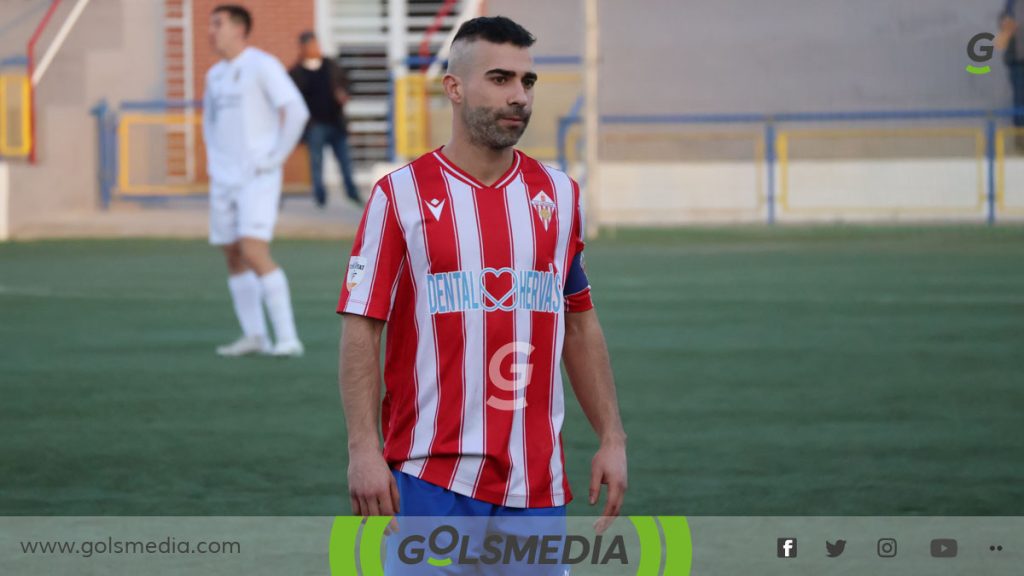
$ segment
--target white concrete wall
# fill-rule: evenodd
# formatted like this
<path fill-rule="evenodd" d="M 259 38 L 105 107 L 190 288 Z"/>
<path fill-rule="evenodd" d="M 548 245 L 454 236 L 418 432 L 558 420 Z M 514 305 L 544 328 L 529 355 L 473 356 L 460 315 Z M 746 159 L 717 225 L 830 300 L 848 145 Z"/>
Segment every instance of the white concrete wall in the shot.
<path fill-rule="evenodd" d="M 162 98 L 163 92 L 163 2 L 156 0 L 92 0 L 37 88 L 37 164 L 33 166 L 20 162 L 11 164 L 10 211 L 11 232 L 16 237 L 19 230 L 71 213 L 87 215 L 96 211 L 98 206 L 98 158 L 95 122 L 88 110 L 101 99 L 106 98 L 112 103 L 129 100 Z M 59 14 L 51 24 L 53 29 L 59 28 L 65 14 Z"/>
<path fill-rule="evenodd" d="M 1011 158 L 1006 160 L 1004 172 L 1005 177 L 1004 196 L 1000 216 L 1002 220 L 1019 220 L 1024 221 L 1024 158 Z"/>
<path fill-rule="evenodd" d="M 983 221 L 987 215 L 987 164 L 973 159 L 906 159 L 887 160 L 793 161 L 789 163 L 785 199 L 780 171 L 776 165 L 776 217 L 778 222 L 854 222 Z M 719 163 L 604 163 L 601 167 L 602 194 L 598 203 L 602 225 L 660 225 L 731 222 L 764 222 L 767 218 L 767 206 L 763 194 L 767 194 L 767 168 L 753 162 L 723 162 Z M 1024 159 L 1009 159 L 1006 168 L 1006 211 L 998 215 L 1000 220 L 1024 220 Z"/>
<path fill-rule="evenodd" d="M 7 241 L 10 235 L 9 226 L 9 170 L 6 162 L 0 160 L 0 242 Z"/>
<path fill-rule="evenodd" d="M 985 184 L 985 163 L 972 159 L 925 159 L 921 160 L 799 161 L 789 163 L 787 178 L 788 195 L 784 206 L 780 197 L 780 216 L 798 218 L 823 217 L 832 218 L 875 217 L 884 219 L 945 216 L 952 217 L 979 217 L 984 214 L 984 205 L 987 188 Z"/>
<path fill-rule="evenodd" d="M 601 165 L 601 184 L 603 193 L 599 199 L 600 212 L 599 217 L 602 224 L 666 224 L 707 221 L 744 222 L 763 221 L 764 167 L 751 162 L 685 163 L 620 163 L 608 162 Z"/>

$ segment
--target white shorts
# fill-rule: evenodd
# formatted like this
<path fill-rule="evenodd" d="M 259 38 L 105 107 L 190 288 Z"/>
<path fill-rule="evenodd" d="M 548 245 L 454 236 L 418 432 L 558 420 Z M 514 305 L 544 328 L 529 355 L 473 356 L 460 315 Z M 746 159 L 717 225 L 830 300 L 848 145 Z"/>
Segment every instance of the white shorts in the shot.
<path fill-rule="evenodd" d="M 244 237 L 260 239 L 268 242 L 272 240 L 278 212 L 282 186 L 282 169 L 254 176 L 248 183 L 238 186 L 227 186 L 211 182 L 210 195 L 210 231 L 209 240 L 211 245 L 225 245 L 232 244 Z"/>

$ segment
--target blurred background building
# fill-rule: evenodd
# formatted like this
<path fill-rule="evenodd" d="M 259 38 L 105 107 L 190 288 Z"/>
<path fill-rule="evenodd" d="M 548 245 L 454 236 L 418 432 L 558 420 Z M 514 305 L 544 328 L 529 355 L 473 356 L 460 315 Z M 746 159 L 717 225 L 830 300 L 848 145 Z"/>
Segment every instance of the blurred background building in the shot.
<path fill-rule="evenodd" d="M 584 0 L 248 0 L 256 24 L 251 41 L 289 66 L 297 59 L 297 35 L 315 29 L 324 49 L 350 71 L 353 99 L 347 109 L 360 186 L 368 193 L 374 179 L 392 167 L 446 142 L 449 110 L 439 88 L 447 44 L 460 21 L 481 14 L 504 14 L 521 22 L 539 38 L 534 50 L 540 75 L 533 121 L 521 147 L 549 163 L 562 165 L 587 186 L 593 221 L 605 226 L 720 221 L 758 222 L 824 220 L 1000 220 L 1024 215 L 1024 168 L 1016 163 L 1007 73 L 997 53 L 987 75 L 967 74 L 967 44 L 977 33 L 996 32 L 1003 2 L 783 0 L 774 2 L 646 0 L 634 2 L 598 1 L 598 131 L 589 143 L 583 131 L 585 58 Z M 208 17 L 217 0 L 5 0 L 0 3 L 0 156 L 0 230 L 5 236 L 32 237 L 109 230 L 120 233 L 173 232 L 200 236 L 206 221 L 196 219 L 206 180 L 198 108 L 205 70 L 216 61 L 205 36 Z M 282 232 L 349 234 L 359 214 L 341 205 L 326 215 L 306 215 L 309 184 L 303 148 L 289 162 L 285 177 L 291 194 Z M 339 194 L 336 168 L 325 168 L 332 194 Z M 587 145 L 596 148 L 598 162 L 584 163 Z"/>

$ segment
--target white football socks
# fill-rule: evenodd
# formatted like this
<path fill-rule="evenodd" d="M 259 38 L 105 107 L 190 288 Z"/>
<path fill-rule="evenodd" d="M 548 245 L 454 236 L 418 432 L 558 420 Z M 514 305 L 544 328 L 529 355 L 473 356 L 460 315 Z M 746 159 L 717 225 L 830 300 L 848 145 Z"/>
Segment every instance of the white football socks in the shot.
<path fill-rule="evenodd" d="M 297 333 L 294 320 L 289 287 L 287 279 L 282 269 L 278 267 L 276 270 L 259 278 L 262 288 L 264 301 L 274 329 L 276 343 L 289 343 L 298 341 Z"/>
<path fill-rule="evenodd" d="M 230 276 L 228 280 L 228 284 L 237 317 L 241 326 L 243 333 L 246 337 L 267 337 L 267 331 L 262 306 L 262 294 L 263 290 L 259 278 L 254 271 L 250 270 L 243 273 Z"/>

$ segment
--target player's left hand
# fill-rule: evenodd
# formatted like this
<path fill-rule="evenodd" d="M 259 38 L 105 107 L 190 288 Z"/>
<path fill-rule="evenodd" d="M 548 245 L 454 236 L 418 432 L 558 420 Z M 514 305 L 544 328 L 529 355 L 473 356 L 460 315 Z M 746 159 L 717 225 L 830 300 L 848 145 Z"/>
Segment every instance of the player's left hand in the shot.
<path fill-rule="evenodd" d="M 627 463 L 625 443 L 616 441 L 602 444 L 592 461 L 592 467 L 589 498 L 590 505 L 595 505 L 599 499 L 602 485 L 608 485 L 608 493 L 607 502 L 600 518 L 594 525 L 596 533 L 601 534 L 609 527 L 619 514 L 628 485 L 627 478 Z"/>
<path fill-rule="evenodd" d="M 264 159 L 257 161 L 254 166 L 256 176 L 272 172 L 280 167 L 279 163 L 278 163 L 271 158 L 264 158 Z"/>

